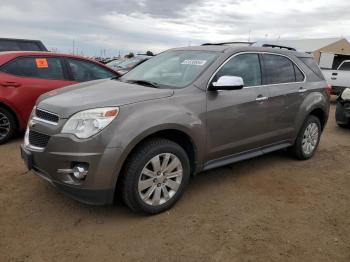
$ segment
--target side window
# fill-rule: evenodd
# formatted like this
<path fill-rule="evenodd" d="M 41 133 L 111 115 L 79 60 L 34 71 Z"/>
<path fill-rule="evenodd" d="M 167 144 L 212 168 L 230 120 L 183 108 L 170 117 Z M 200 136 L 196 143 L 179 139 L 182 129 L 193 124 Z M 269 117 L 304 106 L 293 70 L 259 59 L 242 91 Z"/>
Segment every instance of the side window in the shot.
<path fill-rule="evenodd" d="M 19 42 L 18 45 L 19 45 L 21 50 L 26 51 L 41 51 L 41 49 L 37 43 L 33 42 Z"/>
<path fill-rule="evenodd" d="M 0 40 L 0 51 L 19 51 L 21 50 L 18 44 L 18 42 L 16 42 L 8 40 Z"/>
<path fill-rule="evenodd" d="M 242 77 L 244 82 L 244 86 L 256 86 L 261 85 L 261 70 L 260 65 L 259 58 L 258 54 L 241 54 L 234 57 L 225 64 L 218 72 L 215 77 L 216 81 L 220 76 L 235 76 Z"/>
<path fill-rule="evenodd" d="M 54 80 L 65 80 L 62 65 L 59 58 L 49 57 L 20 57 L 9 63 L 4 66 L 1 70 L 6 73 L 18 76 L 33 78 L 49 79 Z"/>
<path fill-rule="evenodd" d="M 94 80 L 107 78 L 111 78 L 116 76 L 116 74 L 114 74 L 110 71 L 98 65 L 91 62 L 87 62 L 82 60 L 72 59 L 67 59 L 73 75 L 74 80 L 80 82 L 82 82 Z"/>
<path fill-rule="evenodd" d="M 300 82 L 304 81 L 304 76 L 300 69 L 295 65 L 293 64 L 295 72 L 295 78 L 296 82 Z"/>
<path fill-rule="evenodd" d="M 271 84 L 288 83 L 295 82 L 295 75 L 293 62 L 287 58 L 283 56 L 277 55 L 263 54 L 264 67 L 265 69 L 264 71 L 266 80 L 266 84 Z"/>
<path fill-rule="evenodd" d="M 339 68 L 339 70 L 350 71 L 350 62 L 344 62 Z"/>

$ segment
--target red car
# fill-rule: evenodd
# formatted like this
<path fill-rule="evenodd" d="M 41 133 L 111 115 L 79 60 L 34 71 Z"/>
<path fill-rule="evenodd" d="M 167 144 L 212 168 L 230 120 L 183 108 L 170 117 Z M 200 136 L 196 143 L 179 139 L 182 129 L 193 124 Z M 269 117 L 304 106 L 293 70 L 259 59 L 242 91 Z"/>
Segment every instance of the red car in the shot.
<path fill-rule="evenodd" d="M 44 52 L 2 52 L 0 55 L 0 144 L 4 142 L 10 138 L 18 131 L 24 130 L 33 107 L 38 97 L 43 94 L 52 90 L 81 82 L 106 78 L 110 78 L 120 76 L 115 71 L 95 61 L 77 56 Z"/>

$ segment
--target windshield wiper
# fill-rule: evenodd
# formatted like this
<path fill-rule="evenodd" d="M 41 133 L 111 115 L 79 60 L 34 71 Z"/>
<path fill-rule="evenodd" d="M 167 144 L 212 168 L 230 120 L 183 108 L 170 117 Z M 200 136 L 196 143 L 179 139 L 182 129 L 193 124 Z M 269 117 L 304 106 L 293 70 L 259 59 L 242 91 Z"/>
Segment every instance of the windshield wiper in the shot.
<path fill-rule="evenodd" d="M 137 84 L 141 85 L 150 86 L 156 88 L 160 87 L 158 86 L 160 85 L 156 83 L 151 81 L 143 80 L 127 80 L 126 82 Z"/>

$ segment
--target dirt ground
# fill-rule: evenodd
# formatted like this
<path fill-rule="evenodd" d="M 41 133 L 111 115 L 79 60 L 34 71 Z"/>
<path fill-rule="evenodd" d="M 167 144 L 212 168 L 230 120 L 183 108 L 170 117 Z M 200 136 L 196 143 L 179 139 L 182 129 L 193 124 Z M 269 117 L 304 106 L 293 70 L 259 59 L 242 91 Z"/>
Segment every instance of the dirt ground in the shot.
<path fill-rule="evenodd" d="M 146 217 L 136 215 L 120 204 L 107 207 L 96 207 L 84 205 L 68 198 L 57 191 L 45 181 L 31 173 L 27 173 L 19 155 L 20 138 L 0 147 L 0 261 L 269 261 L 339 261 L 350 262 L 350 129 L 342 129 L 336 126 L 334 119 L 334 105 L 332 105 L 332 112 L 318 151 L 311 161 L 299 161 L 292 159 L 283 151 L 274 153 L 200 174 L 192 180 L 183 197 L 170 211 L 156 216 Z"/>

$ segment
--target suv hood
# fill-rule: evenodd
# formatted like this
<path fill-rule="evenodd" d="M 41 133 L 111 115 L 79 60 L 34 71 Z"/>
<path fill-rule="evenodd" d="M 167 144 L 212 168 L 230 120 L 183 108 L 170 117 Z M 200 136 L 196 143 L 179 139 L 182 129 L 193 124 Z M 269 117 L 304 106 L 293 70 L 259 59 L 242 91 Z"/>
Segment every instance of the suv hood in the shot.
<path fill-rule="evenodd" d="M 77 112 L 88 109 L 100 107 L 117 106 L 121 106 L 129 104 L 168 97 L 173 95 L 175 91 L 167 89 L 160 89 L 133 84 L 121 82 L 117 80 L 109 80 L 100 80 L 87 82 L 54 90 L 43 95 L 38 100 L 37 107 L 57 114 L 62 118 L 67 118 Z"/>

